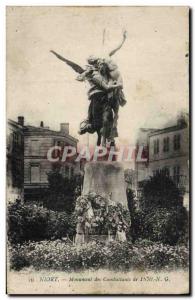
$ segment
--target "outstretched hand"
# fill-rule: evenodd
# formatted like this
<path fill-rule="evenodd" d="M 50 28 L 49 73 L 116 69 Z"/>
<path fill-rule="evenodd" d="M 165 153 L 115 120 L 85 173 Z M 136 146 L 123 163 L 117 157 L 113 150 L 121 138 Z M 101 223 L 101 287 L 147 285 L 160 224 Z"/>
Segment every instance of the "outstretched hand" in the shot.
<path fill-rule="evenodd" d="M 123 38 L 126 39 L 127 37 L 127 31 L 125 29 L 123 33 Z"/>
<path fill-rule="evenodd" d="M 57 58 L 61 59 L 62 57 L 54 51 L 52 50 L 49 51 L 54 54 Z"/>

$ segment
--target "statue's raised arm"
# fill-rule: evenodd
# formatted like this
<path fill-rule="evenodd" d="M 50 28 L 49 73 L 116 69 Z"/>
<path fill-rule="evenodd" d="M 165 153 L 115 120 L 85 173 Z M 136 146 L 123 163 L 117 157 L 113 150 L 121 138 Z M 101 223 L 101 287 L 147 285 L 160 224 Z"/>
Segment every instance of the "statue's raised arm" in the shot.
<path fill-rule="evenodd" d="M 123 33 L 123 37 L 122 42 L 117 46 L 119 47 L 117 47 L 109 53 L 109 55 L 110 57 L 114 55 L 119 49 L 120 51 L 120 49 L 124 43 L 126 39 L 127 35 L 127 33 L 126 29 Z"/>

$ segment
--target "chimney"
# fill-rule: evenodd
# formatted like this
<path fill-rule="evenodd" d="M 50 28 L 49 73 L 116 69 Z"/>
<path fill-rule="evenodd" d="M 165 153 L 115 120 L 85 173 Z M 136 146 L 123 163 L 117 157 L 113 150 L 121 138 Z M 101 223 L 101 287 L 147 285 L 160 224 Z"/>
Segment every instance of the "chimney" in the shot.
<path fill-rule="evenodd" d="M 24 117 L 22 116 L 18 116 L 18 124 L 22 126 L 24 126 Z"/>
<path fill-rule="evenodd" d="M 44 127 L 44 122 L 42 120 L 40 123 L 40 127 L 44 128 L 42 127 Z"/>
<path fill-rule="evenodd" d="M 69 134 L 69 123 L 60 123 L 60 132 L 65 134 Z"/>

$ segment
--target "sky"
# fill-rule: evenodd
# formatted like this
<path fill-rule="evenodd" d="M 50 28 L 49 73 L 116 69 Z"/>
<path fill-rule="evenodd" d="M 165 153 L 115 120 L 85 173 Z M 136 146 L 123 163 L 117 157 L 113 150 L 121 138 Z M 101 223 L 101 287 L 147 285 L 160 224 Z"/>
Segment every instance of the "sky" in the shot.
<path fill-rule="evenodd" d="M 89 103 L 87 96 L 88 85 L 75 80 L 77 74 L 72 69 L 49 52 L 52 49 L 69 59 L 85 67 L 87 56 L 92 55 L 104 57 L 121 42 L 123 29 L 127 30 L 127 39 L 122 47 L 113 57 L 122 75 L 127 103 L 124 107 L 120 107 L 118 128 L 119 132 L 118 144 L 134 144 L 139 127 L 161 128 L 168 123 L 174 123 L 178 113 L 182 111 L 188 112 L 189 99 L 188 82 L 188 9 L 183 7 L 89 7 L 34 7 L 7 7 L 7 117 L 16 120 L 18 115 L 23 115 L 27 124 L 38 126 L 41 120 L 52 129 L 59 130 L 59 123 L 70 122 L 70 133 L 83 143 L 87 143 L 87 135 L 80 137 L 77 133 L 80 123 L 86 116 Z M 90 143 L 94 143 L 94 136 L 89 136 Z M 105 32 L 105 40 L 103 44 L 103 32 Z"/>

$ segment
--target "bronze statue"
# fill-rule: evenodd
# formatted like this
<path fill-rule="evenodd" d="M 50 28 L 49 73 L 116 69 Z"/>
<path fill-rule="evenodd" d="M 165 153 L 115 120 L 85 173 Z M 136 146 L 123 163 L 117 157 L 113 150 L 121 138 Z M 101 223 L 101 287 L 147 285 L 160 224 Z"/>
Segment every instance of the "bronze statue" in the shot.
<path fill-rule="evenodd" d="M 97 143 L 98 147 L 102 142 L 102 146 L 106 146 L 106 142 L 109 141 L 111 146 L 115 144 L 114 139 L 118 135 L 117 128 L 117 124 L 119 105 L 123 106 L 126 102 L 123 91 L 123 87 L 122 80 L 120 73 L 116 64 L 112 61 L 110 57 L 119 50 L 122 46 L 126 38 L 126 32 L 124 32 L 123 37 L 122 43 L 115 49 L 109 53 L 109 59 L 102 59 L 97 57 L 91 56 L 88 59 L 88 64 L 85 70 L 77 64 L 63 57 L 54 51 L 52 49 L 51 51 L 56 57 L 65 62 L 75 71 L 80 74 L 75 78 L 79 81 L 83 81 L 87 80 L 90 84 L 90 88 L 88 92 L 88 98 L 90 101 L 88 112 L 88 117 L 84 121 L 80 123 L 80 127 L 79 134 L 92 133 L 97 132 L 98 138 Z"/>

